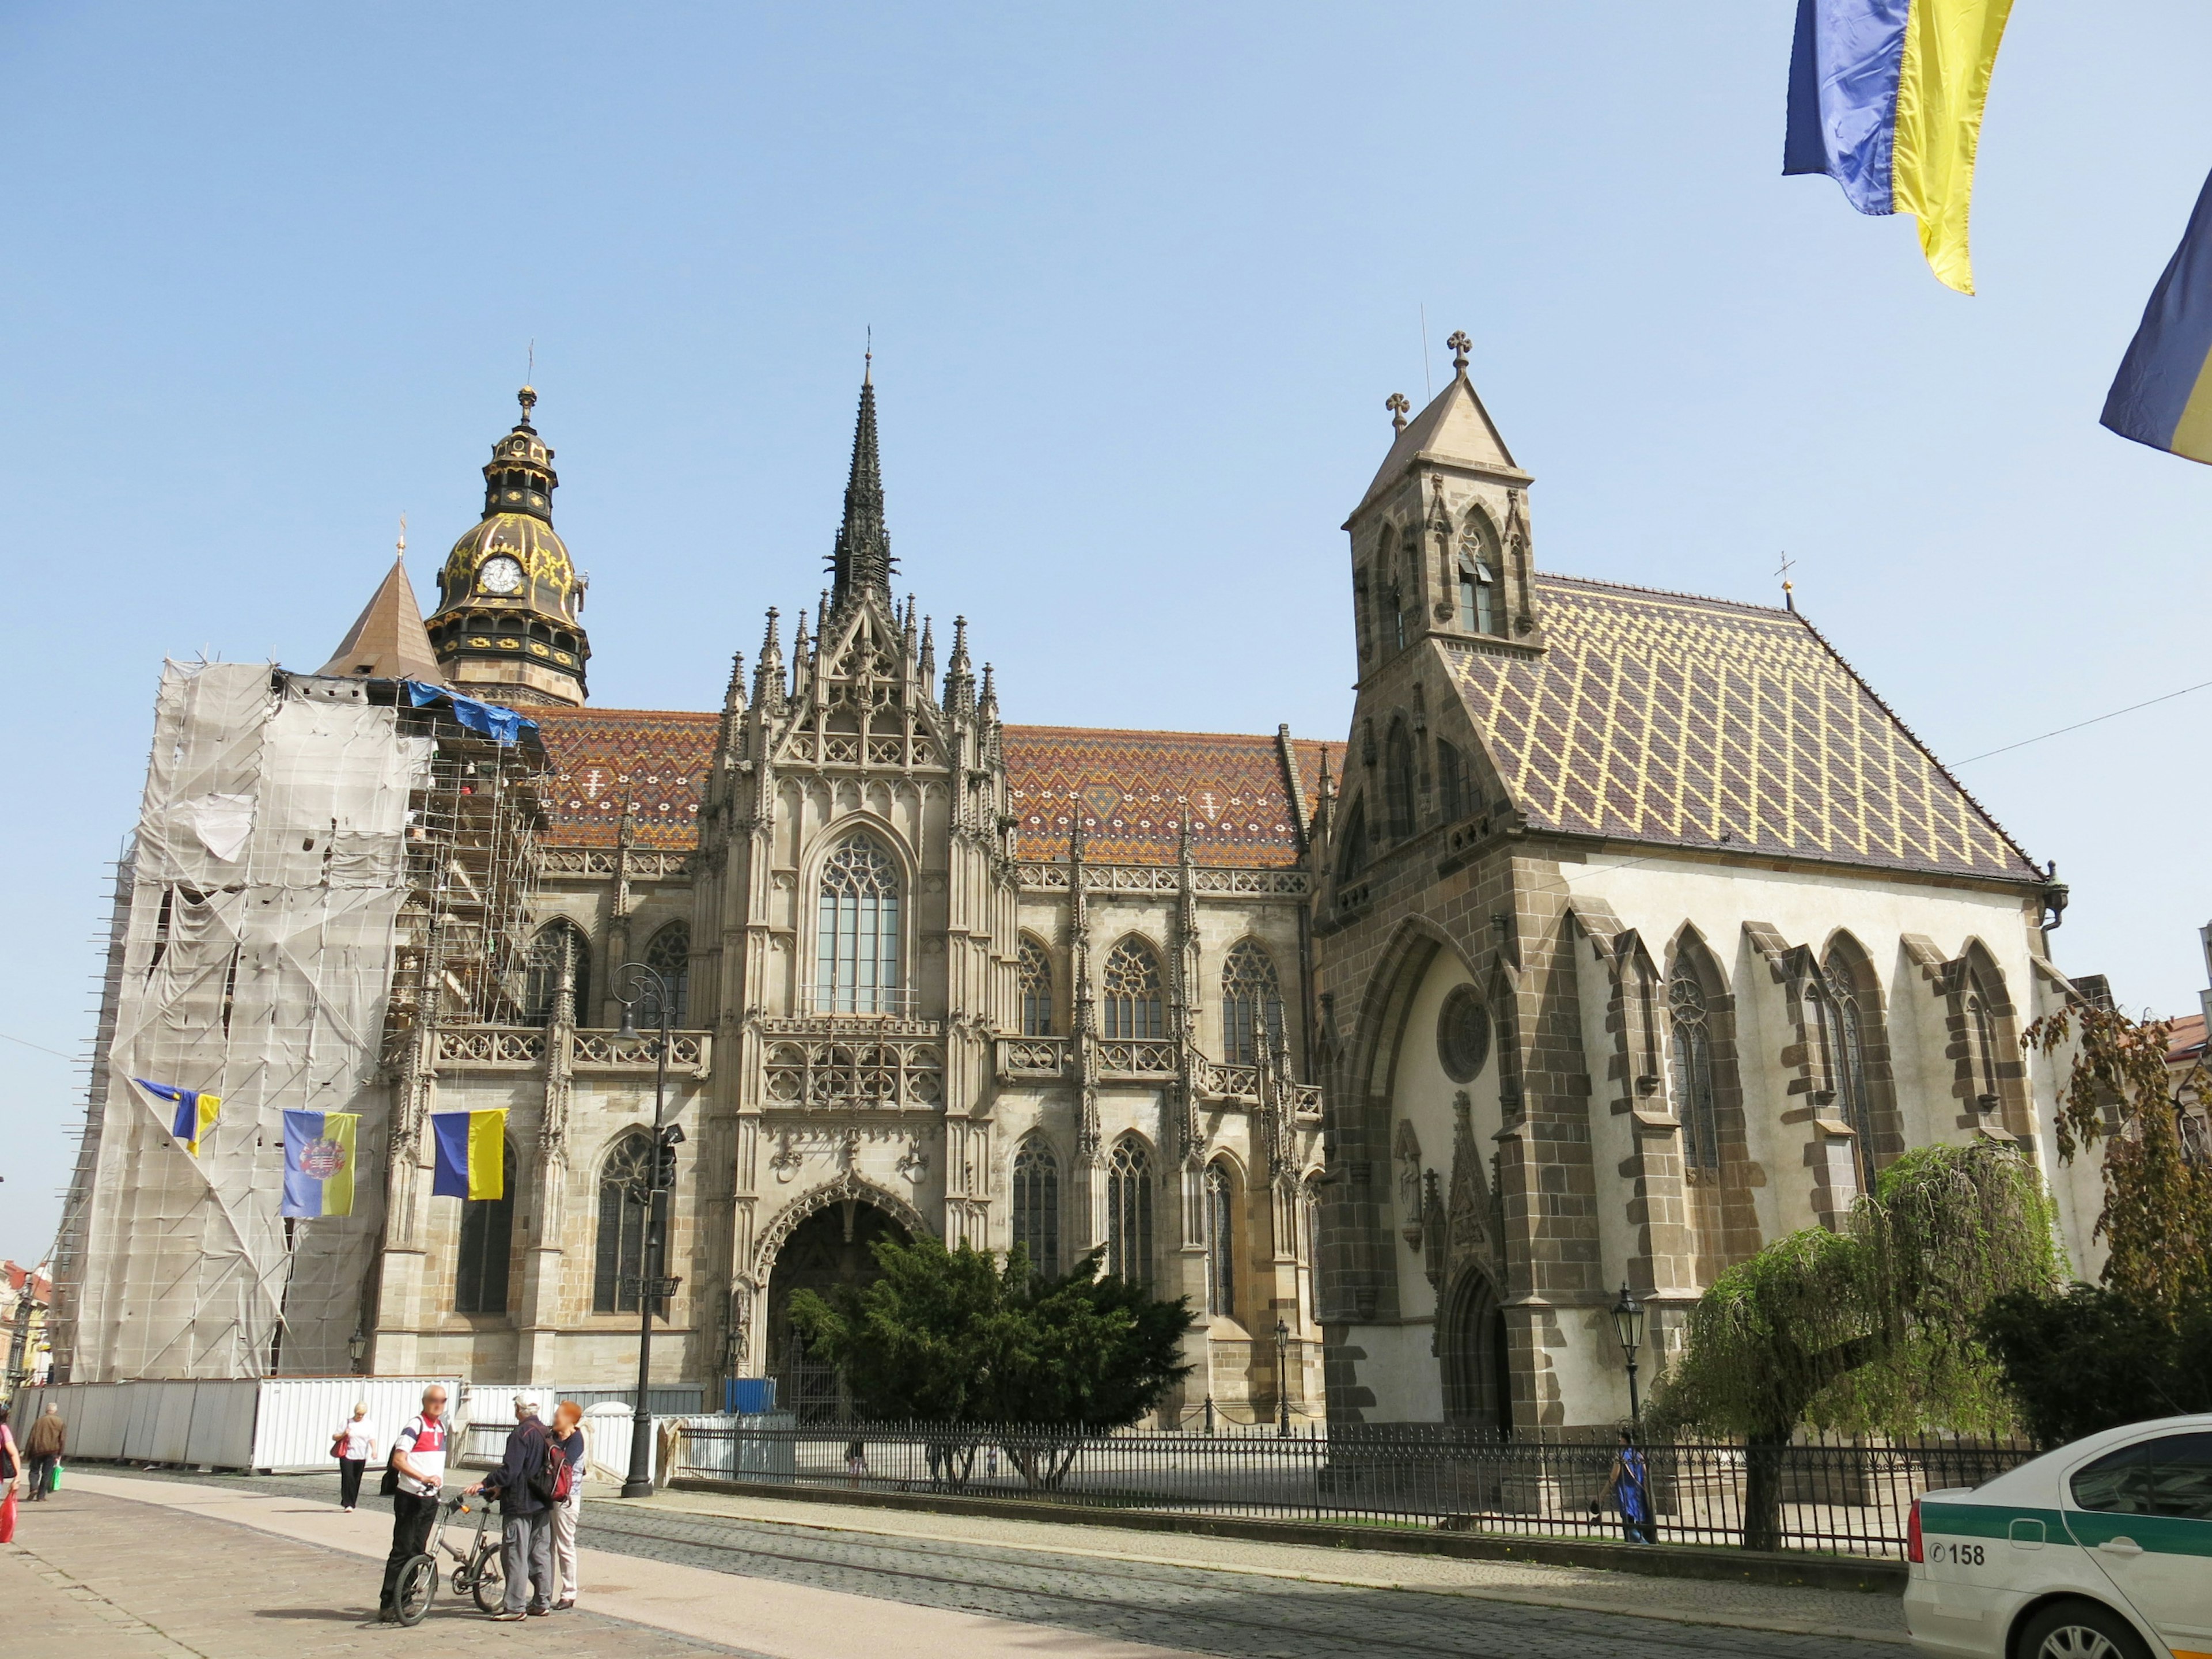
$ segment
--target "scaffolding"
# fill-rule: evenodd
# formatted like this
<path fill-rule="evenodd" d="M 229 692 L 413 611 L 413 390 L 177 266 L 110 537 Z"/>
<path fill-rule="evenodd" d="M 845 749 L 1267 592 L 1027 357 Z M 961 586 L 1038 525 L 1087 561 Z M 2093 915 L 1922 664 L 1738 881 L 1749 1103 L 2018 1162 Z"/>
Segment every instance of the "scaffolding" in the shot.
<path fill-rule="evenodd" d="M 75 1381 L 325 1374 L 350 1370 L 349 1339 L 371 1328 L 388 1157 L 418 1125 L 393 1107 L 420 1097 L 407 1082 L 426 1027 L 518 1018 L 529 992 L 528 921 L 536 887 L 543 752 L 531 727 L 505 744 L 472 726 L 449 698 L 416 708 L 404 684 L 291 675 L 270 665 L 166 664 L 144 801 L 132 848 L 120 867 L 88 1115 L 63 1230 L 68 1276 L 56 1358 Z M 359 1113 L 353 1214 L 297 1222 L 282 1216 L 284 1111 Z M 171 1134 L 166 1110 L 133 1078 L 220 1094 L 222 1113 L 194 1156 Z"/>

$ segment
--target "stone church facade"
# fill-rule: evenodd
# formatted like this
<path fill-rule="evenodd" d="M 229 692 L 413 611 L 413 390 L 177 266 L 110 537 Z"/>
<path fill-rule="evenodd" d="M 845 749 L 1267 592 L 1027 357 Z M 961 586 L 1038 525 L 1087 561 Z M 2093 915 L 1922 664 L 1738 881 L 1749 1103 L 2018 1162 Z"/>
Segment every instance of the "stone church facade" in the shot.
<path fill-rule="evenodd" d="M 788 630 L 772 609 L 755 660 L 735 658 L 720 710 L 632 711 L 589 704 L 583 582 L 551 520 L 556 473 L 531 407 L 493 449 L 482 520 L 451 548 L 427 624 L 396 568 L 319 676 L 284 676 L 285 696 L 395 701 L 410 681 L 520 709 L 544 753 L 528 809 L 539 872 L 508 991 L 461 1007 L 404 949 L 381 1061 L 358 1080 L 375 1199 L 343 1224 L 369 1268 L 321 1341 L 291 1340 L 292 1364 L 341 1352 L 354 1319 L 368 1370 L 620 1388 L 633 1376 L 641 1277 L 673 1277 L 654 1349 L 655 1379 L 719 1395 L 725 1378 L 777 1376 L 787 1405 L 828 1407 L 835 1388 L 789 1325 L 791 1293 L 866 1275 L 872 1240 L 928 1234 L 1066 1268 L 1091 1252 L 1200 1310 L 1190 1381 L 1165 1417 L 1573 1426 L 1626 1413 L 1625 1369 L 1606 1312 L 1626 1287 L 1653 1311 L 1648 1379 L 1700 1290 L 1768 1239 L 1836 1219 L 1909 1146 L 1993 1135 L 2052 1168 L 2050 1073 L 2021 1057 L 2020 1030 L 2073 991 L 2047 957 L 2065 890 L 2024 854 L 1799 614 L 1547 574 L 1534 564 L 1528 487 L 1470 383 L 1458 336 L 1453 382 L 1407 423 L 1348 522 L 1359 679 L 1348 740 L 1009 726 L 988 665 L 894 592 L 872 385 L 864 382 L 830 588 Z M 511 1181 L 497 1202 L 431 1196 L 430 1112 L 505 1107 Z M 670 987 L 667 1119 L 683 1128 L 678 1189 L 651 1215 L 628 1197 L 652 1151 L 653 1048 L 619 1030 L 627 1002 L 649 1036 L 663 1010 L 635 963 Z M 2069 1188 L 2061 1188 L 2070 1249 L 2090 1251 Z"/>

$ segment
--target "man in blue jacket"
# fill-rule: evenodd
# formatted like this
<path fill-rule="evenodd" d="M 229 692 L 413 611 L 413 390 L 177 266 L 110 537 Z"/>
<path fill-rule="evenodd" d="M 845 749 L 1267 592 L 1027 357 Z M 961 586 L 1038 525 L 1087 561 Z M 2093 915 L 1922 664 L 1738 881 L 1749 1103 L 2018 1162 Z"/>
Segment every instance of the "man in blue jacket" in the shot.
<path fill-rule="evenodd" d="M 508 1437 L 501 1466 L 469 1490 L 469 1493 L 495 1492 L 500 1499 L 503 1524 L 502 1566 L 505 1585 L 502 1610 L 492 1617 L 501 1621 L 519 1620 L 549 1612 L 553 1579 L 550 1505 L 540 1490 L 546 1482 L 548 1436 L 539 1415 L 542 1401 L 535 1394 L 524 1390 L 513 1399 L 517 1425 Z"/>

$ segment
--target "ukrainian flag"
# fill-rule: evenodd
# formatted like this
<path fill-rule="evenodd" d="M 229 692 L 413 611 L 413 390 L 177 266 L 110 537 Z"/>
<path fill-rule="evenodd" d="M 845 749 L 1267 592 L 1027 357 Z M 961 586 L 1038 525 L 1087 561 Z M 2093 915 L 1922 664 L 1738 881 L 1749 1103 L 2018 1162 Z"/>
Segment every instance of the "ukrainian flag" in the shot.
<path fill-rule="evenodd" d="M 2212 179 L 2207 179 L 2179 245 L 2157 284 L 2110 391 L 2101 416 L 2102 424 L 2125 438 L 2199 462 L 2212 463 Z"/>
<path fill-rule="evenodd" d="M 155 1083 L 142 1079 L 131 1079 L 154 1096 L 175 1103 L 171 1133 L 193 1157 L 198 1154 L 200 1139 L 218 1117 L 222 1097 L 216 1094 Z"/>
<path fill-rule="evenodd" d="M 335 1218 L 352 1214 L 359 1114 L 288 1110 L 284 1111 L 285 1176 L 280 1215 L 296 1218 Z"/>
<path fill-rule="evenodd" d="M 1784 174 L 1825 173 L 1836 179 L 1852 206 L 1863 214 L 1916 216 L 1923 252 L 1936 278 L 1961 293 L 1973 293 L 1968 252 L 1968 215 L 1978 143 L 1990 79 L 2012 0 L 1800 0 L 1790 79 Z"/>
<path fill-rule="evenodd" d="M 435 1156 L 432 1194 L 480 1200 L 501 1199 L 503 1195 L 505 1109 L 489 1109 L 430 1115 Z"/>

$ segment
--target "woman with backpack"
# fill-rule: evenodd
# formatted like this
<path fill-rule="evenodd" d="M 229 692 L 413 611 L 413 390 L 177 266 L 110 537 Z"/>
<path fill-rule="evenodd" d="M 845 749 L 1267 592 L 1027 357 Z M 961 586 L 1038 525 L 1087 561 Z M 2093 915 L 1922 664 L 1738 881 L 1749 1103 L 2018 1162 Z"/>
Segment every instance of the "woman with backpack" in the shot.
<path fill-rule="evenodd" d="M 556 1612 L 574 1610 L 578 1593 L 577 1539 L 587 1450 L 586 1437 L 580 1426 L 582 1409 L 575 1401 L 563 1401 L 556 1407 L 549 1438 L 549 1453 L 560 1461 L 551 1513 L 555 1571 L 551 1610 Z"/>

